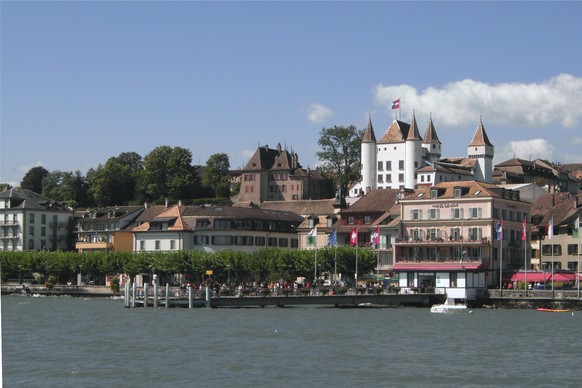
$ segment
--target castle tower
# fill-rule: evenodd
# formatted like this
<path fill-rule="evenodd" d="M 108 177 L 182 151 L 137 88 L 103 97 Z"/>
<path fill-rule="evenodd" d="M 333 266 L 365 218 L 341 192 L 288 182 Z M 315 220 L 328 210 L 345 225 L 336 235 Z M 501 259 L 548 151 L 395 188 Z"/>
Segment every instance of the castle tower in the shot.
<path fill-rule="evenodd" d="M 494 147 L 489 140 L 481 119 L 474 136 L 468 147 L 468 157 L 471 159 L 476 159 L 478 163 L 476 167 L 474 176 L 476 181 L 477 180 L 491 183 L 492 181 Z"/>
<path fill-rule="evenodd" d="M 372 189 L 376 189 L 377 187 L 376 183 L 377 161 L 376 139 L 370 116 L 368 125 L 364 133 L 361 144 L 361 170 L 362 182 L 361 180 L 362 190 L 366 193 Z"/>
<path fill-rule="evenodd" d="M 429 122 L 424 135 L 422 143 L 422 147 L 426 150 L 426 157 L 428 162 L 432 163 L 440 160 L 442 154 L 441 143 L 437 135 L 432 119 L 432 115 L 431 114 Z"/>
<path fill-rule="evenodd" d="M 414 189 L 416 182 L 416 170 L 421 167 L 422 155 L 422 140 L 420 136 L 414 112 L 413 113 L 412 120 L 405 142 L 405 167 L 404 172 L 405 176 L 404 187 L 407 189 Z"/>

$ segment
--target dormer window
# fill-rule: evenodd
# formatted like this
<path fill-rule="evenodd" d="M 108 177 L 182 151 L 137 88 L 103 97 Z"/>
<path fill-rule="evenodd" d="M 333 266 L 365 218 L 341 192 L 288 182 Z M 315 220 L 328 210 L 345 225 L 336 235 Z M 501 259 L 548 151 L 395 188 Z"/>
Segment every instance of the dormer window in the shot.
<path fill-rule="evenodd" d="M 438 189 L 431 189 L 431 199 L 439 198 L 438 197 Z"/>
<path fill-rule="evenodd" d="M 461 188 L 455 188 L 454 191 L 454 197 L 457 198 L 461 198 L 462 194 L 462 192 Z"/>

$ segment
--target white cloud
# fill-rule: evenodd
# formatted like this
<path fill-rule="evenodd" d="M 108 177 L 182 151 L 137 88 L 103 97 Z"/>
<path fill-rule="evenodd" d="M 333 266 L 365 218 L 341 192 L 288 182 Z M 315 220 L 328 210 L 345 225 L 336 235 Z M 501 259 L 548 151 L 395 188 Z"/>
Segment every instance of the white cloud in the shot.
<path fill-rule="evenodd" d="M 334 112 L 329 108 L 321 104 L 313 103 L 307 109 L 307 116 L 308 120 L 314 123 L 320 124 L 324 122 L 333 116 Z"/>
<path fill-rule="evenodd" d="M 532 140 L 511 141 L 498 149 L 496 146 L 495 154 L 496 164 L 506 161 L 514 157 L 527 160 L 542 159 L 550 161 L 555 161 L 556 151 L 554 147 L 544 139 L 530 139 Z"/>
<path fill-rule="evenodd" d="M 410 116 L 413 107 L 417 115 L 426 117 L 432 113 L 439 126 L 458 127 L 475 124 L 481 115 L 486 123 L 501 125 L 532 127 L 560 126 L 571 129 L 582 122 L 582 79 L 568 74 L 561 74 L 551 79 L 540 83 L 507 83 L 492 85 L 468 79 L 451 83 L 439 89 L 432 87 L 420 91 L 409 85 L 385 86 L 381 84 L 374 87 L 374 102 L 390 110 L 392 101 L 400 97 L 403 116 Z"/>

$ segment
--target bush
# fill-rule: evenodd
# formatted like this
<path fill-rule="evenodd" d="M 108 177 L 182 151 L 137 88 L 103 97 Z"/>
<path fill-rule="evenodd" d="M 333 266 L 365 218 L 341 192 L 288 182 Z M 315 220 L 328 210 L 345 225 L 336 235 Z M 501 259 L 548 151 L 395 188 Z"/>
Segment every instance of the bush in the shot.
<path fill-rule="evenodd" d="M 111 279 L 110 284 L 110 290 L 115 294 L 119 293 L 120 289 L 120 279 L 117 277 L 115 277 Z"/>

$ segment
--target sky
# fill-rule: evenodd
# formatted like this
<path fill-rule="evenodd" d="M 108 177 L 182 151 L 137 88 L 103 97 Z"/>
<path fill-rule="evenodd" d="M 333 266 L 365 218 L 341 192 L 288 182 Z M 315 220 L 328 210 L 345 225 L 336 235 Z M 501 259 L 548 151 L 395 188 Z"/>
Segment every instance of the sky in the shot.
<path fill-rule="evenodd" d="M 228 153 L 232 169 L 243 167 L 258 146 L 281 147 L 297 152 L 302 167 L 318 167 L 318 140 L 322 128 L 352 125 L 364 130 L 370 117 L 378 139 L 396 116 L 408 123 L 414 111 L 422 136 L 431 116 L 441 142 L 443 157 L 463 157 L 481 119 L 495 150 L 494 164 L 516 157 L 566 163 L 582 162 L 582 2 L 487 2 L 305 1 L 169 2 L 147 1 L 1 1 L 0 12 L 0 182 L 18 186 L 28 170 L 39 165 L 50 171 L 87 171 L 124 152 L 136 152 L 143 157 L 157 147 L 165 145 L 190 149 L 194 164 L 205 164 L 211 154 Z M 401 110 L 390 109 L 395 99 L 401 100 Z"/>

